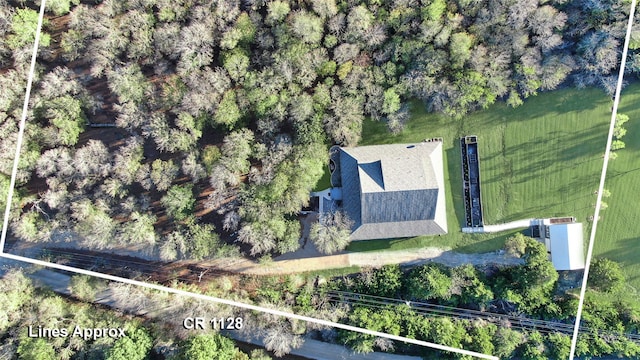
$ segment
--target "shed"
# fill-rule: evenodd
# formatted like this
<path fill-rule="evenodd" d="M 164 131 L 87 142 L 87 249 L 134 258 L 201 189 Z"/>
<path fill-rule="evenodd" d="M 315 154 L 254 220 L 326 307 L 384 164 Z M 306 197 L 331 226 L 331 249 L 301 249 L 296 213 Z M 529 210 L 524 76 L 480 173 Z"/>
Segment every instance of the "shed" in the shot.
<path fill-rule="evenodd" d="M 583 234 L 583 228 L 582 223 L 577 223 L 554 224 L 548 226 L 549 234 L 549 249 L 551 253 L 551 260 L 556 270 L 576 270 L 583 269 L 585 265 Z"/>

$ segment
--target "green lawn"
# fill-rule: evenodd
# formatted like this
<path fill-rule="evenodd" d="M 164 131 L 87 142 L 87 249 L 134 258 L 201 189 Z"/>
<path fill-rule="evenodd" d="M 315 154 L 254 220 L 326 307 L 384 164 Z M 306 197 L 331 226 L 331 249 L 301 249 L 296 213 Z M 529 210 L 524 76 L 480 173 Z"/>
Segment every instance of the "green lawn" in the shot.
<path fill-rule="evenodd" d="M 541 94 L 526 101 L 523 106 L 513 109 L 501 103 L 470 115 L 459 121 L 429 113 L 417 102 L 413 104 L 413 117 L 402 134 L 395 136 L 389 134 L 384 124 L 367 120 L 364 125 L 362 145 L 390 143 L 419 142 L 426 138 L 439 137 L 444 138 L 445 182 L 449 233 L 443 236 L 421 237 L 409 239 L 352 242 L 348 250 L 359 251 L 386 249 L 402 249 L 429 246 L 448 247 L 464 252 L 484 252 L 502 248 L 505 239 L 513 233 L 494 235 L 461 234 L 460 228 L 464 217 L 462 194 L 459 137 L 465 135 L 478 135 L 485 224 L 494 224 L 532 217 L 573 216 L 585 224 L 585 234 L 589 229 L 588 216 L 593 214 L 597 186 L 601 168 L 612 101 L 599 89 L 566 89 Z M 635 167 L 640 168 L 640 161 Z"/>
<path fill-rule="evenodd" d="M 611 197 L 603 199 L 609 206 L 606 210 L 601 211 L 594 248 L 594 255 L 606 257 L 621 263 L 629 284 L 629 290 L 625 292 L 631 295 L 637 300 L 637 290 L 640 290 L 640 266 L 639 262 L 640 246 L 640 145 L 638 141 L 640 135 L 640 84 L 636 83 L 629 86 L 622 92 L 621 101 L 618 112 L 629 115 L 630 119 L 625 125 L 627 133 L 622 139 L 626 144 L 626 148 L 618 151 L 618 158 L 610 162 L 605 187 L 611 191 Z"/>
<path fill-rule="evenodd" d="M 331 187 L 330 176 L 329 166 L 327 164 L 324 168 L 324 172 L 322 176 L 318 181 L 313 191 L 321 191 Z"/>

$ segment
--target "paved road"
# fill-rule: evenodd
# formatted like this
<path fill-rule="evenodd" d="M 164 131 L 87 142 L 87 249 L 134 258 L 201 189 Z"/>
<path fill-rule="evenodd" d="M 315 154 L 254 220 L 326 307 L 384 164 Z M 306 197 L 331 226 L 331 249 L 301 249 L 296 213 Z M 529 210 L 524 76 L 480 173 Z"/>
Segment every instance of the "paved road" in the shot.
<path fill-rule="evenodd" d="M 405 356 L 374 352 L 375 353 L 361 354 L 354 353 L 344 346 L 337 345 L 309 339 L 305 339 L 301 347 L 293 350 L 291 354 L 315 360 L 421 360 L 421 357 Z M 70 295 L 69 286 L 70 276 L 46 269 L 40 269 L 28 275 L 37 284 L 48 287 L 60 294 Z M 227 335 L 239 341 L 253 344 L 264 348 L 263 342 L 249 337 L 236 332 L 228 332 Z M 121 304 L 110 295 L 109 289 L 100 294 L 99 299 L 95 302 L 112 307 L 117 303 Z M 168 306 L 163 309 L 159 309 L 151 313 L 139 314 L 161 319 L 171 317 L 172 308 Z M 119 309 L 123 311 L 130 311 L 133 310 L 120 307 Z M 4 263 L 8 259 L 0 259 L 3 265 L 9 265 Z M 1 266 L 2 270 L 7 270 L 7 266 Z M 15 266 L 15 261 L 11 263 Z"/>

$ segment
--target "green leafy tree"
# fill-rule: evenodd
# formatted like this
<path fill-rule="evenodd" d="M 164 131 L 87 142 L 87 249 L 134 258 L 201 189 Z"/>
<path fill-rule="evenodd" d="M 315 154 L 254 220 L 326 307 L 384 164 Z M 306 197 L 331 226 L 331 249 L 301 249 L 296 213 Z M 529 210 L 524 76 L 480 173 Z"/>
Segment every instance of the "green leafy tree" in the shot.
<path fill-rule="evenodd" d="M 452 280 L 449 274 L 449 270 L 443 265 L 434 263 L 430 263 L 412 269 L 407 280 L 407 295 L 412 299 L 449 299 L 451 295 L 450 291 L 452 284 Z"/>
<path fill-rule="evenodd" d="M 618 113 L 616 116 L 614 128 L 614 136 L 617 140 L 618 139 L 622 138 L 626 133 L 626 129 L 624 128 L 624 124 L 629 120 L 629 116 L 625 114 Z"/>
<path fill-rule="evenodd" d="M 292 22 L 292 32 L 299 37 L 303 42 L 311 44 L 318 44 L 322 38 L 323 32 L 323 19 L 304 11 L 295 13 Z"/>
<path fill-rule="evenodd" d="M 153 214 L 147 214 L 134 211 L 131 215 L 129 220 L 122 228 L 120 237 L 124 243 L 131 244 L 146 244 L 152 246 L 155 244 L 157 237 L 154 228 L 154 224 L 157 219 Z M 170 188 L 169 193 L 172 192 Z"/>
<path fill-rule="evenodd" d="M 96 295 L 100 289 L 100 279 L 95 278 L 87 275 L 75 275 L 71 277 L 69 285 L 70 290 L 73 296 L 81 300 L 85 301 L 90 302 L 94 301 Z"/>
<path fill-rule="evenodd" d="M 221 164 L 234 174 L 244 174 L 248 173 L 250 166 L 249 158 L 253 152 L 252 145 L 254 141 L 254 135 L 249 129 L 242 129 L 231 133 L 225 137 L 221 151 L 223 156 L 220 159 Z"/>
<path fill-rule="evenodd" d="M 238 44 L 244 47 L 252 43 L 255 35 L 256 29 L 248 14 L 243 12 L 238 17 L 233 27 L 223 34 L 223 38 L 221 39 L 220 46 L 224 49 L 234 49 Z"/>
<path fill-rule="evenodd" d="M 33 298 L 34 289 L 30 279 L 26 277 L 22 271 L 18 270 L 11 270 L 0 279 L 0 301 L 3 305 L 3 310 L 0 314 L 0 331 L 3 332 L 20 320 L 20 313 L 22 308 L 27 305 L 29 301 Z"/>
<path fill-rule="evenodd" d="M 190 183 L 186 185 L 174 185 L 167 191 L 166 195 L 162 197 L 161 202 L 166 209 L 167 215 L 179 221 L 183 220 L 193 213 L 195 203 L 195 199 L 193 195 L 193 187 Z"/>
<path fill-rule="evenodd" d="M 506 252 L 513 256 L 522 257 L 525 253 L 527 246 L 527 239 L 522 233 L 518 233 L 515 235 L 510 237 L 506 240 L 504 248 L 505 248 Z"/>
<path fill-rule="evenodd" d="M 457 68 L 461 68 L 464 64 L 471 56 L 471 48 L 473 44 L 473 37 L 465 32 L 460 32 L 452 35 L 450 41 L 450 60 L 452 67 Z"/>
<path fill-rule="evenodd" d="M 501 358 L 512 358 L 515 351 L 524 341 L 524 335 L 517 331 L 507 327 L 499 326 L 494 336 L 495 352 L 492 354 Z"/>
<path fill-rule="evenodd" d="M 201 158 L 202 162 L 206 169 L 207 173 L 211 173 L 214 164 L 221 156 L 220 150 L 217 146 L 213 145 L 206 145 L 202 151 Z"/>
<path fill-rule="evenodd" d="M 391 306 L 390 307 L 379 309 L 373 309 L 365 307 L 358 307 L 353 310 L 349 316 L 349 321 L 354 325 L 375 331 L 379 331 L 394 335 L 400 335 L 402 330 L 402 315 Z M 353 332 L 340 332 L 342 341 L 349 346 L 355 351 L 359 353 L 368 353 L 374 351 L 376 345 L 375 336 Z"/>
<path fill-rule="evenodd" d="M 382 112 L 386 114 L 391 114 L 397 112 L 400 108 L 400 97 L 393 88 L 388 88 L 384 93 L 384 99 L 382 108 Z"/>
<path fill-rule="evenodd" d="M 68 95 L 66 95 L 52 100 L 46 103 L 47 108 L 45 115 L 57 129 L 58 142 L 64 145 L 75 145 L 86 124 L 86 118 L 80 101 Z"/>
<path fill-rule="evenodd" d="M 608 293 L 622 289 L 625 282 L 625 279 L 620 266 L 618 263 L 606 258 L 594 258 L 591 264 L 588 281 L 587 283 L 589 287 L 595 290 Z"/>
<path fill-rule="evenodd" d="M 430 319 L 427 333 L 427 341 L 431 341 L 448 346 L 462 348 L 462 344 L 468 339 L 467 330 L 463 321 L 443 317 L 441 318 L 436 318 Z"/>
<path fill-rule="evenodd" d="M 335 0 L 312 0 L 311 3 L 314 12 L 324 18 L 329 18 L 337 14 L 338 10 Z"/>
<path fill-rule="evenodd" d="M 39 15 L 36 11 L 29 9 L 17 9 L 12 19 L 11 26 L 12 33 L 7 38 L 7 45 L 12 49 L 17 49 L 29 44 L 32 46 L 35 40 Z M 51 39 L 49 34 L 42 32 L 40 36 L 40 46 L 45 47 L 49 47 Z M 43 22 L 43 27 L 47 25 L 48 22 L 45 18 Z"/>
<path fill-rule="evenodd" d="M 526 342 L 522 346 L 521 351 L 521 355 L 522 359 L 531 360 L 545 360 L 549 358 L 546 354 L 546 348 L 543 337 L 538 331 L 533 331 L 535 332 L 530 333 Z"/>
<path fill-rule="evenodd" d="M 367 30 L 371 27 L 374 21 L 374 17 L 370 10 L 363 5 L 359 5 L 352 8 L 349 12 L 347 16 L 347 30 L 350 36 L 354 38 L 359 38 L 365 34 Z"/>
<path fill-rule="evenodd" d="M 130 64 L 119 67 L 107 73 L 108 77 L 109 88 L 118 96 L 118 100 L 120 103 L 131 102 L 138 104 L 144 101 L 151 87 L 142 73 L 139 64 Z"/>
<path fill-rule="evenodd" d="M 495 290 L 498 296 L 506 299 L 518 304 L 520 310 L 530 313 L 534 313 L 537 311 L 555 311 L 560 310 L 552 300 L 551 296 L 558 278 L 558 274 L 548 257 L 545 245 L 537 240 L 527 237 L 523 237 L 525 244 L 525 248 L 523 256 L 525 260 L 525 265 L 515 267 L 506 272 L 508 284 L 502 283 L 498 281 Z"/>
<path fill-rule="evenodd" d="M 150 177 L 156 187 L 160 191 L 168 190 L 178 173 L 179 168 L 174 164 L 173 160 L 164 161 L 160 159 L 157 159 L 152 162 L 151 167 L 151 172 Z"/>
<path fill-rule="evenodd" d="M 212 255 L 225 256 L 225 250 L 230 250 L 227 245 L 220 247 L 219 241 L 219 237 L 215 231 L 215 227 L 210 224 L 190 224 L 188 227 L 187 242 L 187 249 L 191 258 L 198 259 L 203 259 L 212 256 Z"/>
<path fill-rule="evenodd" d="M 19 220 L 12 224 L 12 229 L 17 236 L 21 239 L 34 242 L 41 241 L 48 238 L 50 234 L 48 230 L 50 225 L 48 221 L 42 217 L 40 211 L 29 211 L 20 215 Z"/>
<path fill-rule="evenodd" d="M 147 358 L 153 346 L 153 339 L 144 327 L 134 326 L 130 326 L 126 331 L 126 336 L 118 339 L 115 343 L 113 347 L 107 350 L 105 360 L 143 360 Z"/>
<path fill-rule="evenodd" d="M 234 360 L 239 351 L 234 345 L 233 341 L 218 334 L 199 334 L 190 337 L 180 349 L 181 359 L 188 360 Z"/>
<path fill-rule="evenodd" d="M 17 351 L 20 360 L 53 360 L 57 359 L 54 347 L 48 342 L 43 338 L 34 338 L 23 336 L 18 347 Z"/>
<path fill-rule="evenodd" d="M 452 284 L 451 293 L 455 295 L 455 302 L 483 309 L 494 299 L 494 294 L 490 287 L 480 278 L 478 269 L 471 265 L 464 265 L 452 269 L 451 272 Z"/>
<path fill-rule="evenodd" d="M 559 333 L 552 333 L 547 336 L 547 340 L 550 358 L 555 359 L 568 359 L 570 354 L 571 342 L 571 338 L 567 335 Z"/>
<path fill-rule="evenodd" d="M 290 7 L 288 3 L 283 1 L 276 0 L 268 3 L 267 7 L 267 11 L 266 24 L 274 24 L 283 21 L 290 11 Z"/>
<path fill-rule="evenodd" d="M 372 278 L 367 290 L 369 294 L 387 297 L 396 297 L 402 286 L 403 273 L 402 272 L 399 265 L 393 264 L 395 265 L 385 265 L 373 272 Z"/>
<path fill-rule="evenodd" d="M 250 359 L 253 360 L 272 360 L 271 356 L 262 349 L 255 349 L 251 351 L 250 355 Z"/>
<path fill-rule="evenodd" d="M 61 16 L 69 13 L 71 5 L 78 5 L 80 2 L 80 0 L 48 0 L 45 5 L 47 10 L 53 12 L 57 16 Z"/>
<path fill-rule="evenodd" d="M 103 249 L 109 246 L 116 229 L 116 224 L 105 208 L 99 204 L 93 204 L 90 199 L 85 199 L 72 205 L 72 217 L 76 220 L 75 229 L 83 238 L 85 245 L 97 249 Z"/>
<path fill-rule="evenodd" d="M 480 353 L 489 354 L 493 354 L 495 349 L 493 342 L 493 339 L 497 329 L 496 325 L 485 322 L 481 320 L 479 320 L 469 324 L 468 332 L 470 340 L 470 344 L 469 349 Z"/>
<path fill-rule="evenodd" d="M 611 151 L 615 151 L 618 150 L 623 149 L 627 146 L 626 145 L 623 141 L 616 139 L 617 140 L 613 140 L 611 144 Z"/>
<path fill-rule="evenodd" d="M 236 92 L 233 90 L 229 90 L 225 92 L 217 108 L 213 117 L 213 122 L 218 125 L 222 125 L 229 129 L 233 128 L 242 115 L 237 103 L 236 98 Z"/>
<path fill-rule="evenodd" d="M 231 78 L 235 81 L 239 81 L 246 73 L 250 62 L 249 58 L 245 52 L 238 49 L 234 49 L 234 50 L 223 56 L 223 65 L 226 70 Z"/>
<path fill-rule="evenodd" d="M 434 0 L 427 6 L 422 9 L 422 16 L 429 20 L 434 21 L 440 20 L 446 11 L 447 5 L 445 0 Z"/>

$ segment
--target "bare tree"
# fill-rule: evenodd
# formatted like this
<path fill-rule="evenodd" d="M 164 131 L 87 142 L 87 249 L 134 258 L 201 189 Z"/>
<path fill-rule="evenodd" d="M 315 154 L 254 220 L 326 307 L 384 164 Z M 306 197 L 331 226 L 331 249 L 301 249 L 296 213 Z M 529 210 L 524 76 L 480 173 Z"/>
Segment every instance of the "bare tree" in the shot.
<path fill-rule="evenodd" d="M 272 326 L 271 326 L 263 332 L 263 340 L 266 350 L 273 351 L 275 356 L 281 357 L 291 352 L 295 348 L 300 347 L 304 341 L 301 336 L 292 334 L 290 326 L 284 321 Z"/>
<path fill-rule="evenodd" d="M 309 237 L 319 251 L 325 254 L 330 254 L 344 249 L 350 242 L 351 227 L 354 223 L 343 211 L 335 211 L 337 212 L 321 214 L 318 223 L 312 224 Z"/>
<path fill-rule="evenodd" d="M 78 149 L 74 155 L 73 162 L 77 175 L 75 182 L 80 188 L 93 185 L 98 181 L 104 178 L 110 174 L 112 167 L 111 156 L 107 147 L 101 141 L 95 140 L 90 140 L 86 145 Z"/>
<path fill-rule="evenodd" d="M 254 255 L 266 253 L 274 250 L 278 244 L 274 234 L 265 226 L 258 224 L 249 223 L 242 226 L 238 234 L 238 241 L 251 245 L 250 255 Z"/>

